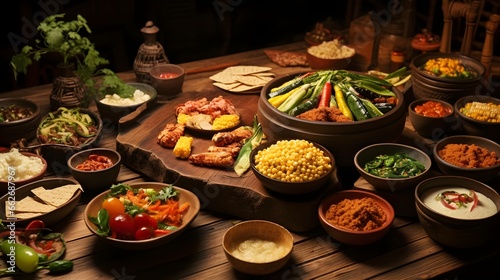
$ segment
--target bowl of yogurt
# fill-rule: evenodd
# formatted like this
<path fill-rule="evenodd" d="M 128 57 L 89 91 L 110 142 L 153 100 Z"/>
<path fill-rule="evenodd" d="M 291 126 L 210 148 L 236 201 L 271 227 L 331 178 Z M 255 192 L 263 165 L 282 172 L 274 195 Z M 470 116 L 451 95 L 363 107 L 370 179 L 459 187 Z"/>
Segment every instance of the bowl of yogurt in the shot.
<path fill-rule="evenodd" d="M 150 85 L 143 83 L 126 83 L 136 89 L 131 96 L 124 97 L 119 93 L 114 93 L 100 94 L 96 96 L 95 103 L 104 124 L 111 124 L 116 125 L 120 118 L 136 110 L 141 105 L 147 102 L 155 103 L 157 96 L 157 91 Z"/>
<path fill-rule="evenodd" d="M 494 238 L 500 228 L 500 195 L 494 189 L 482 182 L 462 176 L 436 176 L 423 181 L 416 186 L 415 193 L 415 200 L 418 219 L 430 238 L 443 245 L 456 248 L 471 248 L 483 246 Z"/>

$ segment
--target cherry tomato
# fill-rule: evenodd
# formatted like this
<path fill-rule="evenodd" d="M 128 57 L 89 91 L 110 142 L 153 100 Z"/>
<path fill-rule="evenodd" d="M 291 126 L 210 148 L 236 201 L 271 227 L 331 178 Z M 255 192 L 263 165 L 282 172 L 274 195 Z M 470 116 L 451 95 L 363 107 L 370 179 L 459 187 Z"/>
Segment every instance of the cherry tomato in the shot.
<path fill-rule="evenodd" d="M 116 238 L 121 239 L 134 239 L 136 230 L 133 218 L 131 215 L 125 213 L 123 214 L 118 214 L 114 217 L 110 217 L 109 226 L 111 231 L 115 234 L 116 234 Z"/>
<path fill-rule="evenodd" d="M 140 213 L 134 216 L 134 221 L 136 229 L 139 229 L 143 227 L 147 227 L 153 230 L 157 229 L 158 225 L 157 221 L 151 216 L 149 214 L 145 213 Z"/>
<path fill-rule="evenodd" d="M 114 197 L 110 197 L 103 201 L 102 206 L 102 208 L 107 210 L 108 212 L 109 217 L 111 218 L 117 215 L 117 214 L 121 214 L 125 213 L 125 208 L 122 202 L 118 198 Z"/>
<path fill-rule="evenodd" d="M 135 240 L 141 240 L 148 239 L 152 237 L 153 237 L 153 231 L 151 228 L 147 227 L 142 227 L 137 229 L 134 236 L 135 238 Z"/>

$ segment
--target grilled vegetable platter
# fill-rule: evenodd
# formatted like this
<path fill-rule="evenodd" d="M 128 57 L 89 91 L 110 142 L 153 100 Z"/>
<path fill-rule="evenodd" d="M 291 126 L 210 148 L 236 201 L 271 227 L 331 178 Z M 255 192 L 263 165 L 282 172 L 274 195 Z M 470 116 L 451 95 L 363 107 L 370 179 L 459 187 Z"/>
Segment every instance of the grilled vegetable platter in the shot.
<path fill-rule="evenodd" d="M 289 115 L 301 117 L 301 115 L 311 110 L 321 108 L 335 108 L 339 115 L 341 114 L 341 121 L 360 121 L 378 117 L 392 110 L 397 104 L 398 100 L 391 88 L 397 84 L 408 81 L 410 77 L 405 67 L 391 73 L 387 74 L 382 77 L 343 70 L 322 70 L 304 73 L 272 89 L 267 94 L 268 102 L 278 110 Z"/>

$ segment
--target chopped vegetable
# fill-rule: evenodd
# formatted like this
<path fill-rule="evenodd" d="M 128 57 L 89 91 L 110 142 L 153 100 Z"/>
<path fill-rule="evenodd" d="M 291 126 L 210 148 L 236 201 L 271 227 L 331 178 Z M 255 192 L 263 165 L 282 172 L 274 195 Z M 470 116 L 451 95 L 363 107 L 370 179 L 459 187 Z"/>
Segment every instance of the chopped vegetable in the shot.
<path fill-rule="evenodd" d="M 477 194 L 472 190 L 470 190 L 469 194 L 461 193 L 454 191 L 446 191 L 439 194 L 436 198 L 436 200 L 440 200 L 443 205 L 447 208 L 454 210 L 463 207 L 467 207 L 467 204 L 472 203 L 471 207 L 469 211 L 472 212 L 479 202 Z"/>
<path fill-rule="evenodd" d="M 111 187 L 108 197 L 116 197 L 120 199 L 125 206 L 125 213 L 118 214 L 113 216 L 109 215 L 107 210 L 103 208 L 98 212 L 96 217 L 89 217 L 90 221 L 97 226 L 97 233 L 101 236 L 125 239 L 144 239 L 156 237 L 155 232 L 158 229 L 163 229 L 171 231 L 176 230 L 182 223 L 183 214 L 189 209 L 190 205 L 187 201 L 180 205 L 179 198 L 180 193 L 170 185 L 158 191 L 153 189 L 135 188 L 125 184 L 118 184 Z M 135 227 L 136 219 L 140 215 L 148 217 L 149 230 Z"/>
<path fill-rule="evenodd" d="M 416 176 L 425 171 L 425 166 L 419 161 L 411 157 L 404 153 L 397 153 L 393 155 L 378 155 L 372 160 L 365 164 L 364 169 L 367 172 L 373 175 L 384 178 L 407 178 L 411 177 Z"/>
<path fill-rule="evenodd" d="M 80 112 L 79 108 L 69 109 L 62 107 L 60 107 L 57 111 L 49 113 L 41 122 L 38 128 L 40 141 L 44 143 L 57 143 L 75 146 L 79 146 L 91 140 L 96 135 L 98 128 L 89 114 Z"/>

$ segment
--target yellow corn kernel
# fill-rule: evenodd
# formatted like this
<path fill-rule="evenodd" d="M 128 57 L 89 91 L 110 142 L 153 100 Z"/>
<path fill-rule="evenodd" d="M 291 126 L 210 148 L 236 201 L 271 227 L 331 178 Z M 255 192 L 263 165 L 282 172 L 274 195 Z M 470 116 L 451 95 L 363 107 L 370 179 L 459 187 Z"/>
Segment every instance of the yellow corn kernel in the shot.
<path fill-rule="evenodd" d="M 177 116 L 177 123 L 180 124 L 186 124 L 187 122 L 191 117 L 190 115 L 184 114 L 182 113 Z"/>
<path fill-rule="evenodd" d="M 459 110 L 466 116 L 476 120 L 488 122 L 500 122 L 500 104 L 487 103 L 474 101 L 468 103 L 462 108 Z"/>
<path fill-rule="evenodd" d="M 240 120 L 240 119 L 239 115 L 234 114 L 231 114 L 227 115 L 222 115 L 214 119 L 213 123 L 212 124 L 212 129 L 215 130 L 219 130 L 234 127 L 239 124 Z"/>
<path fill-rule="evenodd" d="M 255 158 L 256 167 L 258 171 L 267 177 L 286 182 L 304 182 L 313 180 L 318 178 L 329 171 L 332 167 L 332 163 L 329 157 L 323 153 L 323 151 L 315 147 L 312 143 L 305 140 L 281 140 L 269 147 L 258 152 Z"/>
<path fill-rule="evenodd" d="M 174 155 L 179 158 L 185 159 L 188 158 L 191 153 L 191 149 L 193 140 L 193 137 L 183 136 L 181 136 L 177 142 L 173 150 Z"/>

